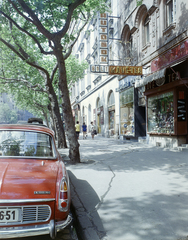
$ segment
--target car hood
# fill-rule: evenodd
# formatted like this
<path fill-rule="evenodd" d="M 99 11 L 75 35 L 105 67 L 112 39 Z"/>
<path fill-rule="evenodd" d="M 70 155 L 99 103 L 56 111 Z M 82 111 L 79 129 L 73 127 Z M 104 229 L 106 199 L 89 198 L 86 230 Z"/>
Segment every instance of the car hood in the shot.
<path fill-rule="evenodd" d="M 0 161 L 0 199 L 25 199 L 48 198 L 55 198 L 56 184 L 56 180 L 58 168 L 58 161 L 48 160 L 29 160 L 19 161 L 21 160 L 13 161 Z"/>

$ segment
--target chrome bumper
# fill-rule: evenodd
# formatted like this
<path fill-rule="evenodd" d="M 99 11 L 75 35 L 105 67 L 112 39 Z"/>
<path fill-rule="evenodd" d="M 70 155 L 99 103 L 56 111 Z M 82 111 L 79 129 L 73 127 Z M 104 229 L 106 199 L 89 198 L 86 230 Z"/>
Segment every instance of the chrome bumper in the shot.
<path fill-rule="evenodd" d="M 50 234 L 50 236 L 53 240 L 55 237 L 57 232 L 58 232 L 63 229 L 71 223 L 72 219 L 72 218 L 69 214 L 67 218 L 65 221 L 58 222 L 54 222 L 54 220 L 51 220 L 50 223 L 46 224 L 29 226 L 15 227 L 4 227 L 0 228 L 0 239 L 12 239 L 20 237 L 25 237 L 43 235 Z"/>

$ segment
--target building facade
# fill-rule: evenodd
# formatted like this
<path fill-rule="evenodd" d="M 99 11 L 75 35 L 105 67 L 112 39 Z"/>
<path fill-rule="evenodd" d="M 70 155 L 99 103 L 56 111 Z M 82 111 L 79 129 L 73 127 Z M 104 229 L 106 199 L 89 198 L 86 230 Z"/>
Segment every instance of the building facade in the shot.
<path fill-rule="evenodd" d="M 111 14 L 107 13 L 102 14 L 98 14 L 92 18 L 92 21 L 90 22 L 82 33 L 73 51 L 76 57 L 82 60 L 87 60 L 89 64 L 89 67 L 83 79 L 79 79 L 71 88 L 71 100 L 74 119 L 82 124 L 84 122 L 89 126 L 92 120 L 97 127 L 97 132 L 105 137 L 110 136 L 119 135 L 119 93 L 115 91 L 119 86 L 118 76 L 111 75 L 113 76 L 108 75 L 108 69 L 109 63 L 113 63 L 119 61 L 118 52 L 118 46 L 113 39 L 119 39 L 120 35 L 118 30 L 119 14 L 118 1 L 108 1 L 109 6 L 113 10 Z"/>
<path fill-rule="evenodd" d="M 88 125 L 92 120 L 97 126 L 98 132 L 105 136 L 113 135 L 128 139 L 146 136 L 149 143 L 159 146 L 175 147 L 188 142 L 188 122 L 187 118 L 188 82 L 188 19 L 187 15 L 188 11 L 188 4 L 186 0 L 145 0 L 141 1 L 131 0 L 120 0 L 116 1 L 112 0 L 108 2 L 112 13 L 108 13 L 107 17 L 99 14 L 87 27 L 74 50 L 79 57 L 87 60 L 91 66 L 84 78 L 79 80 L 72 88 L 72 104 L 75 117 L 82 123 L 84 120 Z M 109 75 L 107 69 L 111 66 L 127 66 L 129 69 L 126 75 L 117 74 Z M 130 66 L 142 66 L 142 74 L 135 77 Z M 101 28 L 101 23 L 108 27 Z M 105 48 L 100 48 L 102 43 Z M 107 52 L 105 47 L 105 43 L 107 46 Z M 100 37 L 104 32 L 104 36 Z"/>

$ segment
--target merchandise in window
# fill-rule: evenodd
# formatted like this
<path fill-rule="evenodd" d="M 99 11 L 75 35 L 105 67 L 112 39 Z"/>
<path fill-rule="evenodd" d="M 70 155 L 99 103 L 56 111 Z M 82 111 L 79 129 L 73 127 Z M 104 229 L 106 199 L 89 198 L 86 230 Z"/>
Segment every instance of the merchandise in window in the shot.
<path fill-rule="evenodd" d="M 130 136 L 134 136 L 135 131 L 134 128 L 134 103 L 133 105 L 134 99 L 134 89 L 132 88 L 129 89 L 121 93 L 120 94 L 120 112 L 121 124 L 120 128 L 121 134 Z"/>
<path fill-rule="evenodd" d="M 164 133 L 169 134 L 174 133 L 174 117 L 173 98 L 173 92 L 169 92 L 160 95 L 148 98 L 148 132 L 151 133 Z"/>
<path fill-rule="evenodd" d="M 110 111 L 109 114 L 109 127 L 110 129 L 114 129 L 114 119 L 115 111 Z"/>

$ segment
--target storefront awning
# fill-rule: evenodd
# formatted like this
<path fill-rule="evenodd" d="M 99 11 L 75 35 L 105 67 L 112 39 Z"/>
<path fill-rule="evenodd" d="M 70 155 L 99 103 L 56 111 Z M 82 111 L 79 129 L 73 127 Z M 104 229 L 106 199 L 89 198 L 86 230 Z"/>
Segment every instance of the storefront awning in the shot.
<path fill-rule="evenodd" d="M 166 68 L 165 68 L 161 70 L 153 73 L 154 74 L 151 74 L 142 79 L 138 80 L 135 81 L 135 88 L 141 87 L 144 86 L 150 82 L 154 81 L 155 80 L 165 78 Z"/>

